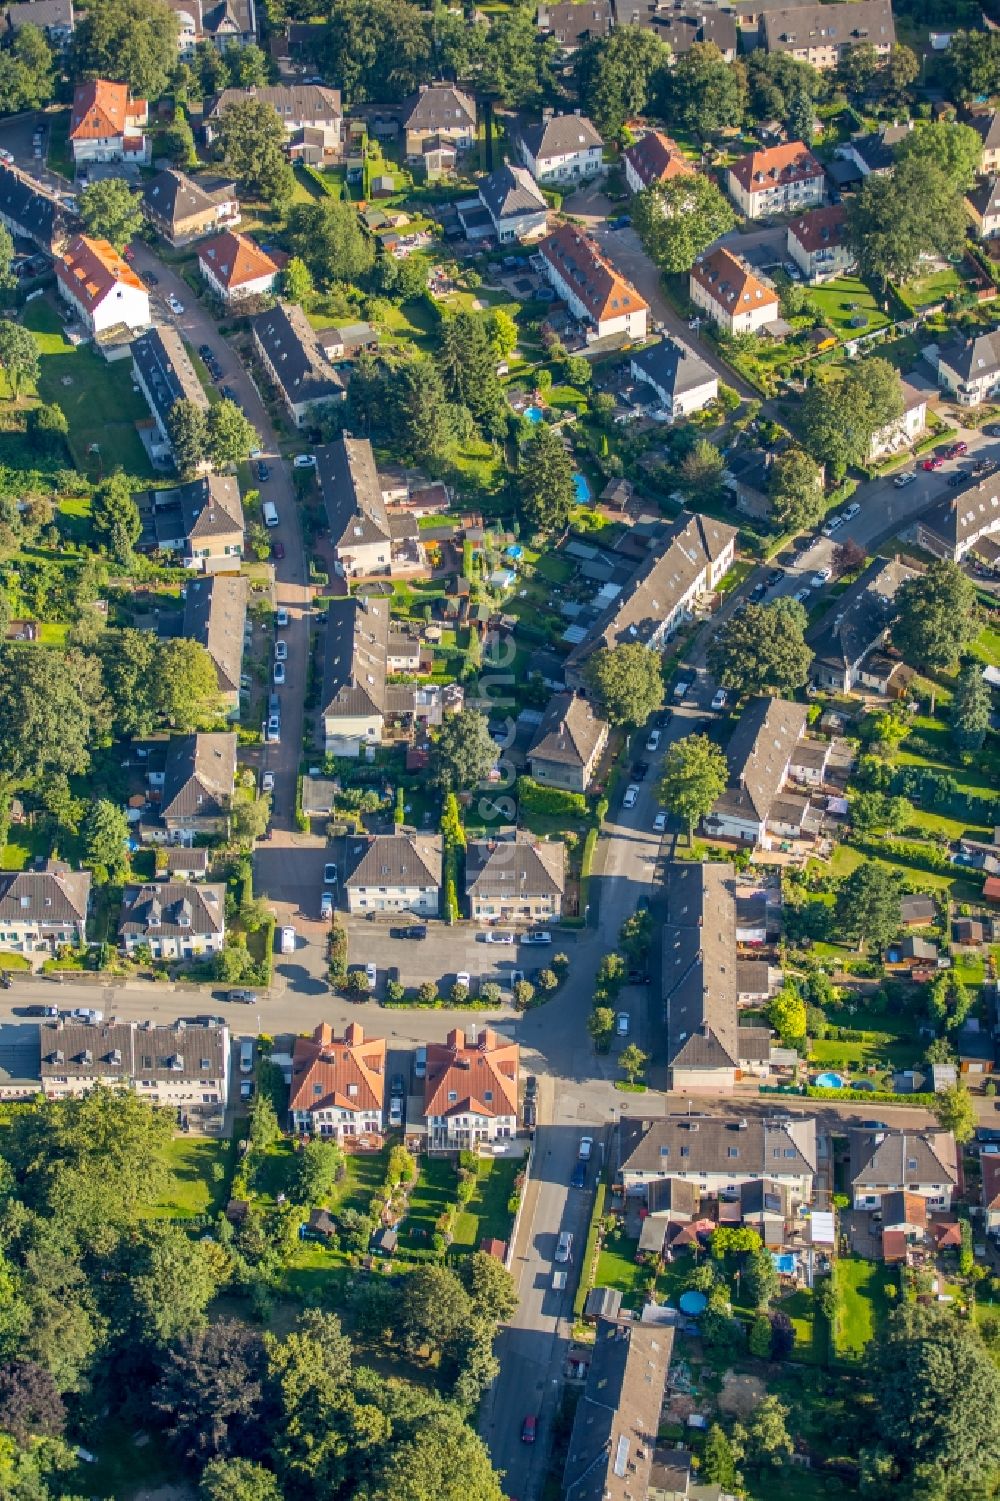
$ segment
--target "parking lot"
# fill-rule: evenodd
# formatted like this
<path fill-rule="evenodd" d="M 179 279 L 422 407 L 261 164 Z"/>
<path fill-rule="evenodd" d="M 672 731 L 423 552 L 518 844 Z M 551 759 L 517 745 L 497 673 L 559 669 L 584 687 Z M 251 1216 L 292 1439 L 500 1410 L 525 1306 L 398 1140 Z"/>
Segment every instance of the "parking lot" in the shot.
<path fill-rule="evenodd" d="M 382 996 L 389 967 L 398 969 L 401 983 L 415 987 L 429 980 L 438 985 L 440 993 L 447 995 L 459 973 L 469 974 L 473 999 L 484 982 L 494 981 L 502 987 L 507 1003 L 514 980 L 522 976 L 531 981 L 538 970 L 550 966 L 553 955 L 562 951 L 572 956 L 576 933 L 554 932 L 551 944 L 526 944 L 522 938 L 509 945 L 487 942 L 487 931 L 465 923 L 449 926 L 440 921 L 428 922 L 428 938 L 419 942 L 392 935 L 419 920 L 407 913 L 393 917 L 381 916 L 375 921 L 345 914 L 342 918 L 348 930 L 348 964 L 352 968 L 373 962 L 377 969 L 376 995 Z"/>

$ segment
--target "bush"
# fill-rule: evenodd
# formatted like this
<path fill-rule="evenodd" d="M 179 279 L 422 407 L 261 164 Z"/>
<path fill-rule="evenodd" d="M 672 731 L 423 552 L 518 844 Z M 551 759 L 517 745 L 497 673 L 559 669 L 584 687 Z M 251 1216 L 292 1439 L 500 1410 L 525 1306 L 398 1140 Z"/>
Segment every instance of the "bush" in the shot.
<path fill-rule="evenodd" d="M 517 781 L 517 795 L 522 811 L 555 818 L 570 816 L 585 817 L 587 810 L 586 798 L 582 794 L 544 787 L 528 776 L 520 776 Z"/>

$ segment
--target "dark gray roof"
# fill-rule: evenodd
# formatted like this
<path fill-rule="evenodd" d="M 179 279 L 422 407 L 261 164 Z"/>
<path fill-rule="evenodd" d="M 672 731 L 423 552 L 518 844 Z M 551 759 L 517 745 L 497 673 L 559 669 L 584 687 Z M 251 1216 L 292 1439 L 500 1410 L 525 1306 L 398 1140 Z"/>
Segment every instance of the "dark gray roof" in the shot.
<path fill-rule="evenodd" d="M 954 1184 L 958 1182 L 956 1146 L 951 1132 L 902 1130 L 869 1130 L 857 1128 L 849 1130 L 850 1152 L 850 1179 L 852 1186 L 863 1188 L 891 1186 L 905 1189 L 909 1183 L 934 1184 Z"/>
<path fill-rule="evenodd" d="M 479 182 L 478 189 L 481 200 L 495 223 L 506 218 L 546 211 L 546 202 L 526 168 L 505 164 Z"/>
<path fill-rule="evenodd" d="M 576 1409 L 563 1478 L 564 1501 L 621 1501 L 646 1495 L 673 1346 L 673 1330 L 670 1326 L 612 1322 L 603 1318 L 598 1321 L 586 1385 Z"/>
<path fill-rule="evenodd" d="M 201 182 L 176 169 L 165 169 L 144 184 L 141 196 L 143 206 L 154 216 L 174 226 L 194 216 L 211 212 L 220 198 L 235 198 L 235 185 L 231 182 L 214 185 L 210 190 Z"/>
<path fill-rule="evenodd" d="M 157 417 L 166 429 L 173 405 L 181 398 L 190 401 L 206 413 L 209 406 L 208 397 L 195 371 L 180 334 L 172 326 L 154 326 L 132 342 L 131 351 L 135 366 L 141 376 Z"/>
<path fill-rule="evenodd" d="M 251 325 L 266 354 L 291 405 L 299 406 L 314 402 L 341 398 L 344 393 L 344 383 L 329 363 L 305 314 L 297 305 L 279 302 L 272 308 L 255 316 L 251 321 Z"/>
<path fill-rule="evenodd" d="M 852 137 L 850 145 L 855 155 L 867 167 L 870 172 L 884 170 L 892 166 L 895 160 L 895 148 L 910 132 L 909 124 L 900 126 L 888 126 L 878 131 Z"/>
<path fill-rule="evenodd" d="M 329 87 L 309 84 L 281 84 L 250 89 L 229 88 L 222 91 L 206 109 L 205 120 L 215 120 L 227 107 L 252 97 L 272 105 L 288 129 L 290 122 L 301 124 L 317 121 L 333 121 L 342 117 L 340 90 Z"/>
<path fill-rule="evenodd" d="M 227 535 L 244 530 L 244 518 L 237 480 L 234 476 L 213 474 L 154 494 L 156 511 L 168 511 L 178 516 L 183 536 L 191 541 Z"/>
<path fill-rule="evenodd" d="M 659 0 L 615 0 L 618 24 L 650 29 L 677 54 L 684 54 L 696 43 L 714 43 L 723 53 L 736 52 L 738 37 L 735 13 L 729 9 L 712 4 L 701 6 L 679 3 L 672 6 Z"/>
<path fill-rule="evenodd" d="M 256 34 L 256 20 L 253 0 L 220 0 L 216 5 L 206 4 L 203 10 L 202 26 L 207 36 L 216 38 L 221 44 L 237 34 L 243 38 L 254 39 Z"/>
<path fill-rule="evenodd" d="M 209 866 L 209 851 L 204 848 L 197 849 L 185 847 L 165 850 L 157 857 L 157 870 L 168 874 L 179 871 L 194 871 L 207 874 Z"/>
<path fill-rule="evenodd" d="M 967 200 L 981 217 L 994 216 L 1000 215 L 1000 177 L 994 176 L 987 178 L 980 178 L 977 183 L 966 195 Z"/>
<path fill-rule="evenodd" d="M 774 697 L 761 697 L 752 701 L 744 710 L 730 740 L 726 753 L 729 770 L 729 784 L 715 806 L 716 810 L 764 821 L 781 791 L 793 748 L 804 732 L 808 715 L 807 706 Z"/>
<path fill-rule="evenodd" d="M 736 966 L 736 983 L 738 996 L 754 996 L 768 993 L 770 985 L 770 966 L 768 960 L 745 960 L 739 959 Z"/>
<path fill-rule="evenodd" d="M 521 138 L 531 156 L 537 161 L 554 156 L 569 155 L 603 145 L 601 136 L 588 118 L 578 114 L 553 115 L 544 121 L 522 127 Z"/>
<path fill-rule="evenodd" d="M 393 835 L 377 836 L 366 841 L 347 838 L 347 858 L 350 868 L 344 883 L 347 887 L 373 886 L 386 887 L 440 886 L 442 870 L 442 848 L 439 836 L 422 836 L 398 833 Z"/>
<path fill-rule="evenodd" d="M 665 1009 L 668 1063 L 681 1067 L 735 1068 L 739 1061 L 737 1030 L 737 978 L 735 921 L 735 873 L 731 864 L 674 862 L 668 866 L 666 881 L 667 912 L 662 933 L 662 996 Z"/>
<path fill-rule="evenodd" d="M 40 1059 L 39 1026 L 0 1021 L 0 1092 L 6 1093 L 33 1086 L 37 1089 L 40 1078 Z"/>
<path fill-rule="evenodd" d="M 371 444 L 367 439 L 356 439 L 345 436 L 316 450 L 317 471 L 332 541 L 338 550 L 350 553 L 352 546 L 388 541 L 391 535 L 389 519 Z"/>
<path fill-rule="evenodd" d="M 906 895 L 901 898 L 901 915 L 904 923 L 926 922 L 932 922 L 936 920 L 939 914 L 937 905 L 932 896 L 918 895 Z"/>
<path fill-rule="evenodd" d="M 875 647 L 880 644 L 896 613 L 893 602 L 897 590 L 905 580 L 918 577 L 918 572 L 897 559 L 874 558 L 820 621 L 807 633 L 807 640 L 818 662 L 845 669 L 855 667 Z"/>
<path fill-rule="evenodd" d="M 386 713 L 388 705 L 387 684 L 387 657 L 390 622 L 389 601 L 383 597 L 356 596 L 331 600 L 327 617 L 322 704 L 323 714 L 330 716 L 349 716 Z"/>
<path fill-rule="evenodd" d="M 581 4 L 573 0 L 560 0 L 557 4 L 539 6 L 538 23 L 540 29 L 555 37 L 562 47 L 575 47 L 589 40 L 606 37 L 612 27 L 612 12 L 610 0 L 582 0 Z"/>
<path fill-rule="evenodd" d="M 34 25 L 42 30 L 63 31 L 72 31 L 74 26 L 74 13 L 72 0 L 23 0 L 23 3 L 14 3 L 4 8 L 4 17 L 10 30 L 15 33 L 26 24 Z"/>
<path fill-rule="evenodd" d="M 175 818 L 216 818 L 227 813 L 230 807 L 235 778 L 237 742 L 235 733 L 199 733 L 173 737 L 168 747 L 161 801 L 161 816 Z"/>
<path fill-rule="evenodd" d="M 455 132 L 460 129 L 476 129 L 476 108 L 472 97 L 450 84 L 430 84 L 406 102 L 403 112 L 403 124 L 408 131 Z"/>
<path fill-rule="evenodd" d="M 967 122 L 980 134 L 985 149 L 997 149 L 1000 145 L 1000 111 L 988 110 L 971 117 Z"/>
<path fill-rule="evenodd" d="M 466 893 L 481 898 L 494 898 L 516 900 L 519 896 L 532 897 L 562 894 L 565 887 L 565 845 L 560 841 L 539 841 L 529 834 L 519 831 L 514 838 L 504 837 L 469 841 L 466 854 Z"/>
<path fill-rule="evenodd" d="M 69 1020 L 50 1020 L 40 1025 L 40 1072 L 43 1083 L 50 1078 L 83 1078 L 120 1079 L 125 1083 L 131 1078 L 132 1042 L 132 1023 L 111 1021 L 95 1025 Z"/>
<path fill-rule="evenodd" d="M 162 1080 L 224 1079 L 229 1035 L 226 1027 L 178 1022 L 164 1027 L 146 1023 L 108 1021 L 96 1025 L 52 1020 L 40 1026 L 41 1077 L 82 1077 Z"/>
<path fill-rule="evenodd" d="M 596 747 L 607 730 L 607 722 L 596 715 L 590 702 L 572 693 L 559 693 L 550 698 L 527 753 L 529 758 L 577 767 L 587 767 Z"/>
<path fill-rule="evenodd" d="M 715 373 L 697 353 L 681 341 L 670 337 L 666 337 L 631 356 L 631 363 L 634 374 L 647 377 L 659 389 L 674 398 L 717 380 Z"/>
<path fill-rule="evenodd" d="M 716 1117 L 696 1114 L 668 1116 L 650 1121 L 626 1117 L 621 1124 L 621 1170 L 663 1176 L 729 1173 L 735 1182 L 750 1179 L 757 1174 L 780 1180 L 817 1171 L 816 1117 L 784 1115 L 766 1116 L 757 1115 Z"/>
<path fill-rule="evenodd" d="M 765 10 L 761 25 L 763 41 L 768 52 L 787 52 L 809 48 L 846 47 L 869 43 L 877 47 L 891 45 L 896 40 L 890 0 L 845 0 L 838 4 L 814 4 Z"/>
<path fill-rule="evenodd" d="M 184 614 L 183 635 L 198 642 L 207 649 L 217 670 L 219 689 L 225 693 L 238 692 L 243 651 L 243 638 L 247 607 L 248 585 L 246 578 L 236 575 L 211 575 L 188 582 Z"/>
<path fill-rule="evenodd" d="M 41 869 L 11 872 L 0 871 L 0 923 L 19 923 L 34 922 L 44 928 L 68 921 L 77 922 L 85 919 L 88 908 L 91 879 L 90 871 L 73 871 L 64 863 L 49 859 Z"/>
<path fill-rule="evenodd" d="M 118 931 L 120 937 L 150 938 L 213 935 L 225 930 L 225 886 L 220 884 L 177 882 L 159 882 L 125 888 Z"/>
<path fill-rule="evenodd" d="M 959 339 L 946 342 L 939 347 L 938 358 L 957 374 L 964 382 L 993 376 L 1000 372 L 1000 330 L 993 329 L 966 339 Z"/>
<path fill-rule="evenodd" d="M 1000 476 L 992 475 L 981 481 L 971 479 L 968 484 L 944 496 L 920 518 L 920 526 L 938 537 L 952 549 L 962 545 L 970 538 L 985 529 L 1000 530 Z"/>
<path fill-rule="evenodd" d="M 44 192 L 12 166 L 0 163 L 0 217 L 20 233 L 48 251 L 67 234 L 68 228 L 64 211 L 57 201 Z"/>

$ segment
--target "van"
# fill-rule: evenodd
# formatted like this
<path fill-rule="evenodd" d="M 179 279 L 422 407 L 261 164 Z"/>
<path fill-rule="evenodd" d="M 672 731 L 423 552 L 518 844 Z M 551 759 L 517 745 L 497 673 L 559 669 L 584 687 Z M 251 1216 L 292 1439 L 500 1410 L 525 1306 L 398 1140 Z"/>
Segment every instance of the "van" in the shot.
<path fill-rule="evenodd" d="M 277 527 L 279 523 L 278 513 L 275 504 L 269 500 L 264 500 L 262 507 L 262 514 L 265 525 L 269 528 Z"/>
<path fill-rule="evenodd" d="M 244 1074 L 248 1074 L 252 1072 L 253 1066 L 253 1055 L 254 1047 L 252 1039 L 246 1039 L 241 1042 L 240 1047 L 240 1072 Z"/>
<path fill-rule="evenodd" d="M 559 1235 L 555 1255 L 555 1260 L 560 1263 L 565 1263 L 571 1260 L 573 1241 L 573 1233 L 566 1231 L 562 1231 Z"/>

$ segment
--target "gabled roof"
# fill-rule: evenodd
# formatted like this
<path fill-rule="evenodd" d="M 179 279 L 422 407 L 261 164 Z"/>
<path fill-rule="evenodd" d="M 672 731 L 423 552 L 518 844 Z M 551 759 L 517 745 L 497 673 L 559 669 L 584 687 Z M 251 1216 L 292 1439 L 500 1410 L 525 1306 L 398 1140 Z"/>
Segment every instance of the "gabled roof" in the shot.
<path fill-rule="evenodd" d="M 326 86 L 296 83 L 248 88 L 228 88 L 219 93 L 205 111 L 205 120 L 215 120 L 230 106 L 251 97 L 273 106 L 288 131 L 299 124 L 315 121 L 334 121 L 342 117 L 340 90 Z"/>
<path fill-rule="evenodd" d="M 684 55 L 696 43 L 714 43 L 724 54 L 736 52 L 738 39 L 735 13 L 728 6 L 687 4 L 682 0 L 673 0 L 672 4 L 659 0 L 615 0 L 617 24 L 651 30 L 658 38 L 670 46 L 674 55 Z"/>
<path fill-rule="evenodd" d="M 779 308 L 778 298 L 774 289 L 763 282 L 742 262 L 726 249 L 719 247 L 703 256 L 697 257 L 689 275 L 722 307 L 731 315 L 736 316 L 761 306 Z"/>
<path fill-rule="evenodd" d="M 927 1223 L 927 1201 L 922 1195 L 903 1190 L 885 1194 L 881 1202 L 883 1227 L 893 1227 L 904 1224 L 919 1227 L 925 1227 Z"/>
<path fill-rule="evenodd" d="M 992 475 L 979 481 L 973 479 L 966 485 L 944 496 L 919 519 L 921 527 L 937 536 L 952 550 L 983 530 L 1000 531 L 1000 477 Z"/>
<path fill-rule="evenodd" d="M 646 133 L 623 153 L 623 158 L 631 167 L 645 187 L 683 175 L 693 175 L 696 169 L 683 155 L 674 141 L 662 132 L 653 130 Z"/>
<path fill-rule="evenodd" d="M 308 1112 L 333 1108 L 352 1111 L 379 1111 L 383 1108 L 385 1087 L 386 1042 L 384 1038 L 365 1039 L 363 1028 L 359 1023 L 349 1023 L 339 1038 L 329 1023 L 320 1023 L 309 1038 L 296 1037 L 293 1055 L 289 1111 Z"/>
<path fill-rule="evenodd" d="M 75 89 L 70 121 L 69 138 L 71 142 L 114 138 L 125 135 L 127 121 L 145 112 L 145 101 L 131 101 L 127 84 L 98 79 L 79 83 Z"/>
<path fill-rule="evenodd" d="M 850 1149 L 850 1180 L 852 1185 L 859 1188 L 893 1185 L 905 1187 L 911 1184 L 955 1184 L 958 1180 L 956 1143 L 951 1132 L 930 1130 L 903 1130 L 854 1128 L 849 1131 Z"/>
<path fill-rule="evenodd" d="M 380 835 L 366 840 L 347 839 L 347 857 L 350 868 L 344 882 L 345 888 L 380 887 L 398 888 L 419 887 L 440 887 L 442 874 L 442 846 L 439 836 L 421 836 L 404 833 Z"/>
<path fill-rule="evenodd" d="M 526 168 L 505 164 L 481 180 L 478 186 L 479 197 L 495 222 L 520 215 L 546 212 L 547 207 L 543 196 Z"/>
<path fill-rule="evenodd" d="M 344 382 L 329 363 L 303 310 L 298 305 L 280 302 L 272 308 L 256 315 L 251 321 L 251 326 L 263 349 L 290 404 L 300 406 L 317 401 L 340 398 L 344 392 Z"/>
<path fill-rule="evenodd" d="M 625 1117 L 621 1124 L 621 1171 L 666 1177 L 674 1175 L 728 1174 L 735 1183 L 758 1175 L 779 1181 L 817 1172 L 816 1117 L 781 1115 L 716 1116 L 693 1114 L 671 1115 L 650 1121 Z"/>
<path fill-rule="evenodd" d="M 204 733 L 199 732 L 172 738 L 168 747 L 161 801 L 161 817 L 182 818 L 198 817 L 214 818 L 229 812 L 235 779 L 237 738 L 234 732 Z"/>
<path fill-rule="evenodd" d="M 854 136 L 850 140 L 850 148 L 856 158 L 863 162 L 870 172 L 885 171 L 894 164 L 896 155 L 895 148 L 911 132 L 912 126 L 908 121 L 907 124 L 887 126 L 877 131 Z"/>
<path fill-rule="evenodd" d="M 606 37 L 611 29 L 613 19 L 610 0 L 561 0 L 551 5 L 542 4 L 539 8 L 538 19 L 539 29 L 554 37 L 562 47 L 575 47 L 588 40 Z"/>
<path fill-rule="evenodd" d="M 662 997 L 666 1015 L 667 1057 L 673 1067 L 736 1068 L 739 1062 L 737 1005 L 738 1001 L 734 869 L 730 864 L 674 862 L 668 866 L 666 882 L 667 912 L 662 934 Z"/>
<path fill-rule="evenodd" d="M 1000 1210 L 1000 1153 L 980 1152 L 981 1180 L 981 1202 L 984 1209 L 995 1211 Z"/>
<path fill-rule="evenodd" d="M 444 1044 L 432 1043 L 427 1046 L 424 1110 L 425 1116 L 445 1117 L 473 1113 L 489 1118 L 517 1114 L 519 1046 L 487 1026 L 469 1039 L 457 1028 L 450 1031 Z"/>
<path fill-rule="evenodd" d="M 461 130 L 474 130 L 476 125 L 476 106 L 471 96 L 451 84 L 429 84 L 423 88 L 403 106 L 403 124 L 406 131 L 454 132 Z"/>
<path fill-rule="evenodd" d="M 896 616 L 894 601 L 896 593 L 903 582 L 919 576 L 919 572 L 896 559 L 874 558 L 839 598 L 818 624 L 807 633 L 807 641 L 819 662 L 851 669 L 880 643 Z"/>
<path fill-rule="evenodd" d="M 648 305 L 632 284 L 622 277 L 592 239 L 570 224 L 563 224 L 540 243 L 540 253 L 581 301 L 596 324 L 607 319 L 648 310 Z"/>
<path fill-rule="evenodd" d="M 219 574 L 196 578 L 188 583 L 184 612 L 183 635 L 196 641 L 207 649 L 216 668 L 220 692 L 234 693 L 239 691 L 248 591 L 248 582 L 243 576 Z"/>
<path fill-rule="evenodd" d="M 385 714 L 387 710 L 387 661 L 390 620 L 389 602 L 384 597 L 356 596 L 332 599 L 328 608 L 321 712 L 327 717 L 348 717 Z"/>
<path fill-rule="evenodd" d="M 332 540 L 338 551 L 349 553 L 353 547 L 389 541 L 391 536 L 390 522 L 371 443 L 366 439 L 357 439 L 344 436 L 316 450 L 317 472 Z"/>
<path fill-rule="evenodd" d="M 777 9 L 765 8 L 762 19 L 762 36 L 767 52 L 792 52 L 811 48 L 846 47 L 869 43 L 876 47 L 892 46 L 896 38 L 890 0 L 842 0 L 842 3 L 787 6 Z"/>
<path fill-rule="evenodd" d="M 729 742 L 726 753 L 729 772 L 729 784 L 712 811 L 765 821 L 783 787 L 787 768 L 795 745 L 805 732 L 808 714 L 806 706 L 775 697 L 761 697 L 752 701 L 744 710 Z"/>
<path fill-rule="evenodd" d="M 91 880 L 90 871 L 73 872 L 65 863 L 49 859 L 40 870 L 8 872 L 0 871 L 0 923 L 36 923 L 45 927 L 62 922 L 77 922 L 85 920 L 88 908 Z"/>
<path fill-rule="evenodd" d="M 64 253 L 57 258 L 55 265 L 57 276 L 87 310 L 93 312 L 120 284 L 141 291 L 146 291 L 138 276 L 109 242 L 81 235 L 72 241 Z"/>
<path fill-rule="evenodd" d="M 118 930 L 120 937 L 152 938 L 213 935 L 223 932 L 225 927 L 225 886 L 221 884 L 174 882 L 167 881 L 125 887 Z"/>
<path fill-rule="evenodd" d="M 589 765 L 595 750 L 608 729 L 607 722 L 596 715 L 589 701 L 572 693 L 557 693 L 550 699 L 528 750 L 528 758 L 575 767 L 585 767 Z"/>
<path fill-rule="evenodd" d="M 807 254 L 812 255 L 821 250 L 843 245 L 845 241 L 846 219 L 846 209 L 842 203 L 815 209 L 795 220 L 789 226 L 789 232 Z"/>
<path fill-rule="evenodd" d="M 268 255 L 247 236 L 234 231 L 226 231 L 203 242 L 198 246 L 198 260 L 209 268 L 217 281 L 227 289 L 237 288 L 265 277 L 277 275 L 278 267 Z"/>
<path fill-rule="evenodd" d="M 655 386 L 673 399 L 718 380 L 716 374 L 702 357 L 680 340 L 667 336 L 631 356 L 633 371 L 646 375 Z"/>
<path fill-rule="evenodd" d="M 12 166 L 0 163 L 0 214 L 19 230 L 47 250 L 60 238 L 65 220 L 64 210 L 57 200 Z"/>
<path fill-rule="evenodd" d="M 778 186 L 822 178 L 823 168 L 803 142 L 795 141 L 751 152 L 731 164 L 728 171 L 748 194 L 768 191 Z"/>
<path fill-rule="evenodd" d="M 208 191 L 202 183 L 175 169 L 165 169 L 146 182 L 141 193 L 142 202 L 149 212 L 174 227 L 195 216 L 210 213 L 221 199 L 231 199 L 236 197 L 235 185 L 231 183 L 220 185 Z"/>
<path fill-rule="evenodd" d="M 994 110 L 989 110 L 971 116 L 967 122 L 982 138 L 984 149 L 993 150 L 1000 148 L 1000 111 Z"/>
<path fill-rule="evenodd" d="M 178 508 L 184 537 L 190 541 L 226 536 L 244 530 L 244 516 L 236 476 L 212 474 L 163 491 L 155 492 L 157 507 Z"/>
<path fill-rule="evenodd" d="M 132 342 L 131 351 L 133 360 L 159 419 L 166 428 L 170 413 L 176 401 L 183 399 L 191 402 L 206 413 L 209 405 L 208 397 L 198 377 L 180 334 L 171 325 L 160 325 L 152 328 Z"/>
<path fill-rule="evenodd" d="M 647 1495 L 675 1332 L 670 1326 L 619 1322 L 599 1318 L 586 1386 L 576 1408 L 563 1477 L 564 1501 L 629 1501 Z"/>
<path fill-rule="evenodd" d="M 161 1026 L 146 1022 L 111 1021 L 95 1024 L 59 1020 L 46 1022 L 40 1027 L 41 1077 L 45 1079 L 82 1078 L 129 1081 L 138 1078 L 150 1080 L 197 1081 L 206 1077 L 219 1082 L 225 1078 L 229 1033 L 226 1026 L 179 1022 Z"/>
<path fill-rule="evenodd" d="M 1000 216 L 1000 177 L 980 178 L 975 186 L 965 194 L 966 200 L 982 219 Z"/>
<path fill-rule="evenodd" d="M 201 21 L 205 34 L 224 42 L 227 37 L 236 35 L 253 37 L 256 31 L 255 7 L 252 0 L 218 0 L 217 4 L 206 4 Z"/>
<path fill-rule="evenodd" d="M 966 339 L 959 338 L 940 345 L 938 356 L 940 362 L 944 363 L 966 382 L 984 378 L 991 379 L 1000 371 L 1000 330 L 994 329 Z"/>
<path fill-rule="evenodd" d="M 30 24 L 47 31 L 73 30 L 74 14 L 72 0 L 22 0 L 22 3 L 14 3 L 5 8 L 4 17 L 10 30 L 15 34 L 23 25 Z"/>
<path fill-rule="evenodd" d="M 540 841 L 519 830 L 513 838 L 497 838 L 469 841 L 466 853 L 466 894 L 482 899 L 496 898 L 514 900 L 533 897 L 559 895 L 565 890 L 565 845 L 560 841 Z"/>
<path fill-rule="evenodd" d="M 540 122 L 523 126 L 520 135 L 525 147 L 535 161 L 541 162 L 551 157 L 569 155 L 596 148 L 603 148 L 603 140 L 589 118 L 576 113 L 557 115 L 553 114 Z"/>

